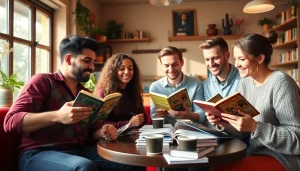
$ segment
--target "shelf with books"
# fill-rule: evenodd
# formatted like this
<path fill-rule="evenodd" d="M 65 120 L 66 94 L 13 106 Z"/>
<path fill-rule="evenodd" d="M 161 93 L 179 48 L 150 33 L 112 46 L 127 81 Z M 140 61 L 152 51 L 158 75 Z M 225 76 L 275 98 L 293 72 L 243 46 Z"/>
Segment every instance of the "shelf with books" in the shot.
<path fill-rule="evenodd" d="M 152 40 L 149 38 L 135 38 L 137 39 L 133 38 L 129 38 L 131 39 L 110 39 L 106 41 L 111 44 L 112 43 L 127 43 L 142 42 L 149 42 Z"/>
<path fill-rule="evenodd" d="M 169 37 L 168 40 L 171 41 L 189 41 L 204 40 L 210 39 L 212 37 L 216 37 L 214 36 L 175 36 L 175 37 L 173 36 L 171 37 Z M 242 37 L 242 35 L 217 35 L 215 36 L 219 36 L 227 40 L 229 40 L 238 39 Z"/>
<path fill-rule="evenodd" d="M 271 29 L 271 31 L 276 31 L 278 34 L 278 40 L 277 44 L 273 46 L 273 49 L 276 50 L 272 59 L 271 64 L 270 66 L 274 69 L 278 69 L 283 71 L 290 75 L 290 76 L 296 80 L 297 80 L 300 71 L 298 70 L 300 63 L 299 57 L 300 53 L 298 45 L 299 45 L 300 41 L 299 37 L 300 31 L 299 26 L 300 28 L 300 8 L 297 8 L 296 14 L 295 16 L 294 10 L 291 10 L 291 8 L 286 9 L 288 10 L 283 11 L 277 16 L 278 20 L 277 21 L 279 24 Z"/>
<path fill-rule="evenodd" d="M 297 27 L 297 17 L 294 17 L 285 22 L 279 25 L 274 26 L 272 29 L 269 30 L 278 31 L 284 31 L 289 29 L 293 27 Z"/>
<path fill-rule="evenodd" d="M 283 43 L 273 46 L 273 49 L 277 49 L 292 48 L 296 48 L 297 46 L 297 44 L 298 40 L 293 40 Z"/>
<path fill-rule="evenodd" d="M 272 64 L 271 67 L 278 67 L 293 66 L 297 66 L 298 64 L 298 60 L 296 61 L 291 61 L 282 63 Z"/>

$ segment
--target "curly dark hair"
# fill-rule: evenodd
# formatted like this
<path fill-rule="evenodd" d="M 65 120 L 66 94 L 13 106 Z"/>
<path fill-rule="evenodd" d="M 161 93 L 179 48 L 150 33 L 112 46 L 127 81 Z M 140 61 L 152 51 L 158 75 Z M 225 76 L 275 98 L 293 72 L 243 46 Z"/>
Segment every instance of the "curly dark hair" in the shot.
<path fill-rule="evenodd" d="M 111 93 L 117 92 L 120 90 L 119 87 L 120 82 L 118 79 L 118 70 L 124 59 L 130 59 L 133 65 L 133 74 L 132 78 L 126 87 L 126 91 L 128 91 L 130 95 L 136 103 L 137 107 L 143 100 L 142 96 L 143 92 L 142 85 L 140 77 L 140 71 L 134 59 L 126 54 L 119 53 L 121 54 L 115 54 L 107 60 L 103 68 L 98 82 L 95 87 L 94 94 L 98 94 L 97 93 L 101 87 L 102 88 L 104 89 L 104 96 L 105 96 Z"/>

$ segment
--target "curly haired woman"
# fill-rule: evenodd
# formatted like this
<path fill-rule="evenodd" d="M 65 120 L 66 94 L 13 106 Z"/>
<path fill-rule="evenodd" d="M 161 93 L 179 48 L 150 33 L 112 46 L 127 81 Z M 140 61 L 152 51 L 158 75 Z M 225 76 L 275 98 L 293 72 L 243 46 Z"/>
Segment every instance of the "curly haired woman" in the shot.
<path fill-rule="evenodd" d="M 106 123 L 110 122 L 112 124 L 117 128 L 121 127 L 131 121 L 130 127 L 141 127 L 147 122 L 147 118 L 144 110 L 143 103 L 142 93 L 143 93 L 140 76 L 140 72 L 138 67 L 134 59 L 129 56 L 125 54 L 115 54 L 107 60 L 105 66 L 104 66 L 95 89 L 94 94 L 102 98 L 111 93 L 118 92 L 122 94 L 122 96 L 117 104 L 111 112 L 105 122 Z"/>

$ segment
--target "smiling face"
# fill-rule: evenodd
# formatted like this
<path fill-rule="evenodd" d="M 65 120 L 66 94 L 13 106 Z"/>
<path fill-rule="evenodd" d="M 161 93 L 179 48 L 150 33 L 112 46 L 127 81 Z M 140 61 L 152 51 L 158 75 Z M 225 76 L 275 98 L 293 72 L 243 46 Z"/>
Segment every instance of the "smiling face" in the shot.
<path fill-rule="evenodd" d="M 248 57 L 248 58 L 246 57 L 243 53 L 241 49 L 235 46 L 234 45 L 233 51 L 235 63 L 235 67 L 239 70 L 240 76 L 243 78 L 250 76 L 253 77 L 253 75 L 257 74 L 258 63 L 255 62 L 257 61 L 252 61 L 248 59 L 249 58 L 252 58 L 252 56 L 248 54 Z"/>
<path fill-rule="evenodd" d="M 229 62 L 228 63 L 229 57 L 229 52 L 222 52 L 219 46 L 214 46 L 214 47 L 207 49 L 203 49 L 203 53 L 205 61 L 205 63 L 207 67 L 210 71 L 213 74 L 211 75 L 217 76 L 221 75 L 224 70 L 226 66 Z"/>
<path fill-rule="evenodd" d="M 183 60 L 181 62 L 177 54 L 172 54 L 174 55 L 168 55 L 161 57 L 161 63 L 163 71 L 165 72 L 169 80 L 175 80 L 180 76 L 182 67 L 184 63 Z"/>
<path fill-rule="evenodd" d="M 94 71 L 95 67 L 94 64 L 96 57 L 96 56 L 95 52 L 90 49 L 83 49 L 82 52 L 82 54 L 78 55 L 76 58 L 72 57 L 70 62 L 72 66 L 71 71 L 73 77 L 80 82 L 85 82 L 89 80 L 90 74 Z"/>
<path fill-rule="evenodd" d="M 118 68 L 118 79 L 120 83 L 120 87 L 125 88 L 128 83 L 129 83 L 132 78 L 134 73 L 133 69 L 133 64 L 131 60 L 127 58 L 123 59 L 121 64 Z"/>

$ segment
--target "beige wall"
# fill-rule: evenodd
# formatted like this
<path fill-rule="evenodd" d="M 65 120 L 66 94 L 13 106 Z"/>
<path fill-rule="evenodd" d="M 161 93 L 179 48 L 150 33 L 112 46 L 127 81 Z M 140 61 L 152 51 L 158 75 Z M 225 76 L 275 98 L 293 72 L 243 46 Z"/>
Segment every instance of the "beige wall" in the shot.
<path fill-rule="evenodd" d="M 160 49 L 169 45 L 187 49 L 187 52 L 183 53 L 185 61 L 185 64 L 182 70 L 186 73 L 201 75 L 206 75 L 206 68 L 204 64 L 203 56 L 201 51 L 198 47 L 202 41 L 177 41 L 169 42 L 168 37 L 172 29 L 172 18 L 171 13 L 172 9 L 196 9 L 197 27 L 198 35 L 206 35 L 207 25 L 212 23 L 216 24 L 220 34 L 222 34 L 222 20 L 225 16 L 225 12 L 229 14 L 230 18 L 242 18 L 246 20 L 241 27 L 244 33 L 245 34 L 254 32 L 258 33 L 262 32 L 261 27 L 257 25 L 257 21 L 261 18 L 267 16 L 276 17 L 274 16 L 284 8 L 277 5 L 274 11 L 260 14 L 246 14 L 241 11 L 246 2 L 232 1 L 224 1 L 220 0 L 211 2 L 207 1 L 201 2 L 185 2 L 180 5 L 171 7 L 157 7 L 149 4 L 131 5 L 107 6 L 100 6 L 97 0 L 83 0 L 82 4 L 88 7 L 92 12 L 96 14 L 96 25 L 103 27 L 108 20 L 115 20 L 120 23 L 124 23 L 123 30 L 128 31 L 142 30 L 148 32 L 151 38 L 151 43 L 127 43 L 113 44 L 113 53 L 117 53 L 122 52 L 127 53 L 134 57 L 140 68 L 143 76 L 164 75 L 161 70 L 159 61 L 157 59 L 155 54 L 132 54 L 131 51 L 138 49 Z M 52 0 L 57 2 L 61 7 L 56 10 L 54 17 L 54 54 L 55 58 L 54 63 L 54 71 L 58 69 L 60 65 L 60 61 L 58 51 L 59 42 L 65 35 L 76 34 L 85 35 L 80 29 L 73 24 L 74 16 L 72 12 L 75 8 L 76 0 Z M 235 41 L 236 40 L 227 40 L 230 48 Z"/>
<path fill-rule="evenodd" d="M 54 63 L 53 70 L 55 71 L 59 69 L 61 62 L 60 58 L 59 57 L 59 44 L 62 39 L 66 36 L 68 35 L 75 34 L 84 35 L 84 33 L 75 25 L 74 24 L 75 15 L 71 14 L 74 10 L 75 12 L 76 0 L 53 0 L 57 7 L 55 10 L 54 17 L 53 41 L 54 51 L 53 55 L 54 57 L 53 65 Z M 88 7 L 91 11 L 97 15 L 99 15 L 100 10 L 100 6 L 94 4 L 97 4 L 97 0 L 83 0 L 82 3 L 84 6 Z M 98 16 L 97 19 L 96 24 L 100 24 L 101 19 Z"/>
<path fill-rule="evenodd" d="M 202 41 L 180 41 L 168 42 L 168 31 L 172 31 L 172 18 L 171 13 L 172 9 L 196 9 L 197 19 L 197 27 L 198 35 L 206 35 L 207 24 L 216 23 L 219 30 L 219 34 L 222 33 L 222 19 L 225 18 L 225 13 L 229 14 L 230 18 L 242 18 L 246 20 L 241 27 L 245 34 L 254 32 L 259 33 L 263 32 L 261 27 L 257 25 L 257 21 L 264 16 L 271 16 L 275 18 L 276 13 L 282 10 L 277 7 L 273 11 L 261 14 L 246 14 L 241 11 L 246 2 L 230 1 L 224 1 L 220 0 L 211 2 L 207 1 L 201 2 L 185 2 L 180 5 L 171 7 L 158 7 L 146 4 L 138 5 L 108 6 L 104 6 L 102 15 L 103 19 L 101 23 L 102 27 L 109 20 L 115 20 L 120 23 L 124 23 L 123 30 L 128 31 L 142 30 L 148 32 L 152 40 L 150 43 L 129 43 L 113 44 L 113 53 L 124 52 L 133 56 L 137 62 L 142 72 L 142 75 L 164 75 L 161 70 L 159 61 L 157 59 L 155 54 L 132 54 L 131 51 L 137 49 L 160 49 L 169 45 L 187 49 L 187 52 L 183 53 L 185 60 L 185 64 L 182 70 L 187 73 L 202 75 L 206 75 L 206 67 L 205 67 L 202 53 L 198 47 Z M 227 40 L 230 47 L 235 40 Z"/>

